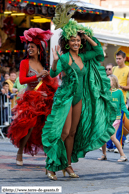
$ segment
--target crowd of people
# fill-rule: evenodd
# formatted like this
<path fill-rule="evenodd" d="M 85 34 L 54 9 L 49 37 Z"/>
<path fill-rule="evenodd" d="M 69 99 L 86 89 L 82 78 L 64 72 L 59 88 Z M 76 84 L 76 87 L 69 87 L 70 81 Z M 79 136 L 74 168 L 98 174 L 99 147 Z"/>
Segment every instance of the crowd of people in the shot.
<path fill-rule="evenodd" d="M 116 104 L 117 108 L 117 116 L 116 120 L 113 124 L 115 129 L 116 129 L 115 133 L 111 138 L 102 148 L 103 154 L 101 158 L 97 158 L 100 160 L 105 160 L 107 159 L 106 154 L 106 150 L 110 151 L 114 151 L 114 153 L 120 153 L 121 158 L 117 161 L 126 161 L 127 159 L 122 149 L 124 146 L 125 137 L 123 134 L 123 126 L 122 128 L 125 116 L 124 118 L 124 113 L 125 113 L 127 118 L 129 118 L 128 106 L 126 105 L 127 99 L 127 93 L 129 90 L 129 67 L 125 65 L 126 55 L 127 54 L 122 51 L 121 50 L 116 53 L 116 62 L 117 66 L 114 66 L 114 65 L 110 63 L 106 65 L 106 72 L 107 76 L 111 79 L 111 89 L 113 100 Z"/>
<path fill-rule="evenodd" d="M 3 114 L 0 116 L 1 120 L 0 118 L 0 123 L 1 125 L 5 125 L 5 129 L 8 125 L 9 127 L 9 120 L 8 116 L 9 108 L 8 106 L 9 104 L 10 101 L 13 106 L 14 102 L 13 104 L 14 94 L 15 96 L 14 92 L 11 91 L 11 84 L 13 88 L 13 84 L 14 84 L 16 77 L 16 70 L 10 68 L 9 72 L 3 71 L 2 67 L 0 70 L 0 99 L 1 105 L 0 114 Z M 5 135 L 7 135 L 6 133 Z"/>
<path fill-rule="evenodd" d="M 114 66 L 111 64 L 107 64 L 105 72 L 105 67 L 101 66 L 100 62 L 104 60 L 103 50 L 98 40 L 92 35 L 92 31 L 88 28 L 78 24 L 75 20 L 71 19 L 62 29 L 62 33 L 59 40 L 59 44 L 52 49 L 53 57 L 52 67 L 49 71 L 46 59 L 45 47 L 43 41 L 47 47 L 47 41 L 51 38 L 52 34 L 50 30 L 44 31 L 38 28 L 31 28 L 24 32 L 24 36 L 20 37 L 22 42 L 26 42 L 27 46 L 27 54 L 21 62 L 19 76 L 17 79 L 15 70 L 10 71 L 7 80 L 4 80 L 1 92 L 7 96 L 11 100 L 11 93 L 16 93 L 18 96 L 15 106 L 12 102 L 13 115 L 11 124 L 8 129 L 8 136 L 14 145 L 18 147 L 16 159 L 16 164 L 22 166 L 23 164 L 23 152 L 33 156 L 37 154 L 39 150 L 43 150 L 47 156 L 46 163 L 46 173 L 49 179 L 53 180 L 57 180 L 56 172 L 62 169 L 64 177 L 67 172 L 71 178 L 79 178 L 78 174 L 75 173 L 72 167 L 72 162 L 78 162 L 78 158 L 83 158 L 87 152 L 98 149 L 102 146 L 103 154 L 99 160 L 107 160 L 106 147 L 115 146 L 120 153 L 120 157 L 119 162 L 128 161 L 123 151 L 121 141 L 123 137 L 122 128 L 119 127 L 123 120 L 121 116 L 121 109 L 129 119 L 129 113 L 125 104 L 127 91 L 129 91 L 129 68 L 125 64 L 126 55 L 123 51 L 119 51 L 116 55 L 116 62 L 118 66 Z M 61 75 L 62 83 L 58 83 L 57 75 Z M 1 80 L 6 78 L 1 78 Z"/>

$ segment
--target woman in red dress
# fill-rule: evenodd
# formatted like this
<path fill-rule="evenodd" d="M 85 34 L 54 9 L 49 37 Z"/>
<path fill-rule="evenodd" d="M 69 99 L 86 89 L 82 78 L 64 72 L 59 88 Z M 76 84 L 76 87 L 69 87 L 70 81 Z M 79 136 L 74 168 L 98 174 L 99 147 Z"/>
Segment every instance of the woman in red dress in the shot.
<path fill-rule="evenodd" d="M 13 111 L 14 117 L 10 127 L 8 131 L 8 136 L 11 140 L 13 144 L 19 148 L 17 153 L 16 162 L 17 165 L 23 165 L 23 161 L 22 157 L 23 153 L 30 153 L 32 156 L 37 154 L 38 150 L 43 148 L 41 141 L 42 128 L 43 128 L 47 115 L 50 114 L 53 100 L 53 97 L 58 85 L 57 79 L 52 79 L 49 75 L 47 68 L 46 59 L 46 55 L 44 47 L 41 45 L 44 41 L 47 47 L 46 41 L 49 40 L 52 35 L 51 30 L 44 31 L 38 28 L 31 28 L 24 32 L 24 36 L 20 37 L 21 41 L 25 41 L 27 44 L 27 55 L 24 60 L 21 61 L 20 66 L 20 71 L 19 78 L 21 84 L 27 84 L 27 88 L 24 94 L 20 96 L 20 100 L 17 100 L 17 104 Z"/>

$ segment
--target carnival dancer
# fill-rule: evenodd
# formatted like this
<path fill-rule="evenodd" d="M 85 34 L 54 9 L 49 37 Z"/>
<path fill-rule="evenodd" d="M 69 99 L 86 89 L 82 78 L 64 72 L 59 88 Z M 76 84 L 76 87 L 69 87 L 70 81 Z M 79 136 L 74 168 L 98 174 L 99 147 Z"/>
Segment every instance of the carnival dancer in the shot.
<path fill-rule="evenodd" d="M 127 157 L 124 153 L 121 146 L 120 142 L 117 140 L 116 135 L 118 129 L 120 124 L 121 114 L 121 110 L 125 113 L 128 119 L 129 119 L 129 112 L 126 107 L 124 100 L 124 96 L 121 90 L 117 89 L 119 88 L 118 80 L 116 76 L 115 75 L 112 75 L 108 76 L 110 79 L 111 85 L 112 99 L 113 103 L 115 103 L 117 107 L 117 115 L 116 119 L 113 124 L 113 125 L 115 129 L 115 133 L 111 137 L 112 142 L 113 142 L 119 151 L 120 155 L 120 159 L 117 161 L 120 162 L 127 161 Z M 103 154 L 100 159 L 99 157 L 98 160 L 107 160 L 106 153 L 106 145 L 105 143 L 102 147 Z"/>
<path fill-rule="evenodd" d="M 63 170 L 64 176 L 66 171 L 70 177 L 77 178 L 80 177 L 76 174 L 75 174 L 71 165 L 72 162 L 77 162 L 79 158 L 83 158 L 87 152 L 100 148 L 105 142 L 110 139 L 110 136 L 114 134 L 115 130 L 112 125 L 116 117 L 116 109 L 111 101 L 110 82 L 106 75 L 104 67 L 100 66 L 99 62 L 104 60 L 103 50 L 98 40 L 92 36 L 92 31 L 88 28 L 83 26 L 72 19 L 62 28 L 62 35 L 59 40 L 59 44 L 53 51 L 53 63 L 50 72 L 51 77 L 56 77 L 61 71 L 62 75 L 62 83 L 55 93 L 51 114 L 48 116 L 42 131 L 42 141 L 45 153 L 47 154 L 46 165 L 46 172 L 49 178 L 53 180 L 57 180 L 56 171 Z M 60 48 L 64 55 L 60 55 Z"/>
<path fill-rule="evenodd" d="M 46 56 L 45 48 L 42 45 L 42 40 L 47 45 L 47 40 L 49 40 L 52 35 L 51 30 L 44 31 L 38 28 L 31 28 L 28 30 L 24 31 L 24 36 L 20 37 L 22 42 L 27 42 L 27 55 L 24 60 L 21 61 L 20 66 L 20 71 L 19 78 L 21 84 L 28 84 L 25 92 L 20 98 L 17 102 L 16 106 L 13 110 L 14 118 L 8 131 L 8 136 L 11 140 L 13 144 L 19 148 L 17 153 L 16 164 L 19 165 L 23 165 L 23 161 L 22 156 L 24 149 L 24 153 L 28 153 L 32 155 L 37 154 L 38 150 L 43 148 L 41 141 L 42 128 L 45 122 L 47 115 L 50 114 L 54 94 L 58 86 L 57 79 L 53 79 L 49 76 L 49 72 L 47 71 Z"/>

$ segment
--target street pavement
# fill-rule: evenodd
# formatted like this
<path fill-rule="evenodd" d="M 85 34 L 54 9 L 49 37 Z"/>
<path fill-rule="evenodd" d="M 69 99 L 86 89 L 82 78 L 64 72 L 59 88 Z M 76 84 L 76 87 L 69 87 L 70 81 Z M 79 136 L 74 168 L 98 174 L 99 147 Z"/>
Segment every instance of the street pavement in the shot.
<path fill-rule="evenodd" d="M 119 153 L 107 152 L 107 161 L 99 161 L 96 159 L 102 155 L 101 151 L 97 150 L 87 153 L 85 158 L 79 160 L 79 162 L 72 165 L 74 169 L 75 173 L 77 173 L 81 178 L 74 179 L 69 177 L 68 174 L 64 178 L 61 171 L 57 172 L 58 181 L 49 180 L 45 174 L 45 160 L 46 158 L 41 151 L 37 156 L 33 157 L 29 155 L 24 154 L 23 160 L 25 165 L 21 166 L 17 166 L 15 162 L 16 155 L 17 149 L 10 142 L 8 138 L 4 139 L 0 138 L 0 186 L 31 186 L 29 187 L 36 186 L 40 187 L 47 186 L 62 186 L 62 194 L 129 194 L 129 161 L 119 163 L 116 161 L 120 158 Z M 125 143 L 124 151 L 129 159 L 129 143 Z M 5 192 L 6 194 L 10 194 L 9 192 Z M 23 192 L 19 194 L 24 194 Z M 0 193 L 2 193 L 1 189 Z M 30 194 L 30 192 L 26 193 Z"/>

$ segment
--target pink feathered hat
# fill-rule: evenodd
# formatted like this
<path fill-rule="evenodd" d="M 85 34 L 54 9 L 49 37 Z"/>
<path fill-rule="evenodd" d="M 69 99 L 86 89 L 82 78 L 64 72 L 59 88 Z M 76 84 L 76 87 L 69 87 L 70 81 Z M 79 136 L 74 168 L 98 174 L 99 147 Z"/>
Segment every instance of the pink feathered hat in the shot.
<path fill-rule="evenodd" d="M 28 44 L 29 42 L 33 42 L 35 44 L 40 46 L 40 57 L 41 55 L 41 51 L 43 50 L 42 45 L 41 41 L 42 42 L 43 41 L 47 47 L 47 42 L 51 37 L 53 34 L 50 30 L 45 31 L 39 28 L 30 28 L 29 30 L 25 30 L 24 32 L 24 36 L 20 36 L 21 42 L 26 42 Z"/>

